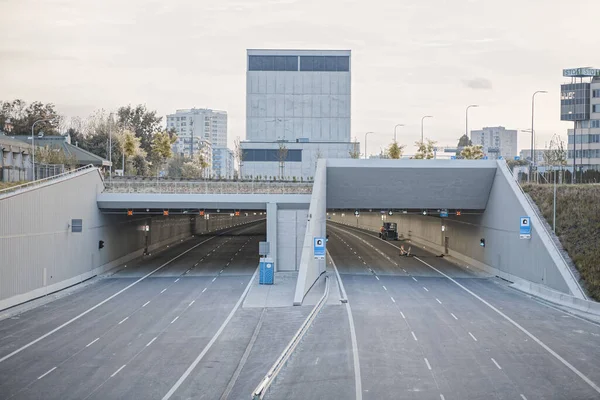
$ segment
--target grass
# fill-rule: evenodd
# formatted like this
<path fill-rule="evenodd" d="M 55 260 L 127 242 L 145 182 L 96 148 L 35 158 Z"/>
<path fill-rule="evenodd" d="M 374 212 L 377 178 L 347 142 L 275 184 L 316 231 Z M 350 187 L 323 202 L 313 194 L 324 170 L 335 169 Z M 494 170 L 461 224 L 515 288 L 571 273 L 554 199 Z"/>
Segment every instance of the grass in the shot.
<path fill-rule="evenodd" d="M 556 223 L 556 233 L 563 246 L 575 264 L 590 296 L 600 302 L 600 185 L 594 184 L 584 185 L 558 185 L 557 190 Z M 546 220 L 552 227 L 553 219 L 553 185 L 523 185 L 523 188 L 537 204 Z"/>
<path fill-rule="evenodd" d="M 9 188 L 15 186 L 20 185 L 26 183 L 25 181 L 13 182 L 1 182 L 0 180 L 0 190 Z"/>

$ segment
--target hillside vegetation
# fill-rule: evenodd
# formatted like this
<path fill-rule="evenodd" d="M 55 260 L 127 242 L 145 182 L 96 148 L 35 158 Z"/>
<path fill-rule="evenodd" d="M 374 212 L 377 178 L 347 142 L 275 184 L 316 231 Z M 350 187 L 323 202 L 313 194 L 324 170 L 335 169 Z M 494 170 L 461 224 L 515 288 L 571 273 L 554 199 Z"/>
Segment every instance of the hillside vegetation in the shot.
<path fill-rule="evenodd" d="M 22 184 L 27 183 L 23 181 L 18 181 L 20 182 L 0 182 L 0 190 L 8 188 Z"/>
<path fill-rule="evenodd" d="M 600 301 L 600 185 L 593 184 L 585 185 L 559 185 L 557 189 L 557 200 L 556 233 L 560 241 L 579 271 L 588 292 L 595 300 Z M 553 220 L 553 185 L 524 185 L 523 189 L 533 198 L 551 227 Z"/>

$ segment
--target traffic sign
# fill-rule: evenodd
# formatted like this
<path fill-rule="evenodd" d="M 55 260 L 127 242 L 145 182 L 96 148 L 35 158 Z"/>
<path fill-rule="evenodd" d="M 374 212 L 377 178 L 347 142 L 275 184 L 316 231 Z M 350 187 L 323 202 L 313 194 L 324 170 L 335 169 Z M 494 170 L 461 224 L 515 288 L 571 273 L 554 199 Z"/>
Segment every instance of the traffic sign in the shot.
<path fill-rule="evenodd" d="M 456 211 L 456 215 L 459 216 L 461 216 L 461 211 Z"/>
<path fill-rule="evenodd" d="M 520 156 L 515 156 L 514 159 L 515 161 L 519 161 L 520 160 Z"/>
<path fill-rule="evenodd" d="M 531 239 L 531 221 L 530 217 L 526 216 L 520 218 L 520 239 Z"/>
<path fill-rule="evenodd" d="M 446 210 L 442 210 L 440 213 L 440 217 L 448 217 L 448 211 Z"/>
<path fill-rule="evenodd" d="M 391 210 L 389 210 L 388 213 L 389 216 L 392 216 L 393 215 L 393 211 Z"/>
<path fill-rule="evenodd" d="M 168 216 L 169 215 L 169 211 L 167 210 L 163 210 L 163 214 L 164 216 Z"/>
<path fill-rule="evenodd" d="M 503 160 L 503 157 L 501 156 L 498 157 L 499 160 Z"/>
<path fill-rule="evenodd" d="M 484 156 L 483 159 L 486 160 L 488 159 L 488 156 Z"/>
<path fill-rule="evenodd" d="M 354 215 L 358 217 L 359 215 L 359 211 L 357 210 L 355 210 Z"/>
<path fill-rule="evenodd" d="M 132 216 L 133 214 L 133 210 L 129 209 L 131 210 L 127 210 L 127 216 Z"/>
<path fill-rule="evenodd" d="M 454 160 L 456 159 L 456 156 L 451 156 L 451 159 Z"/>
<path fill-rule="evenodd" d="M 316 259 L 325 259 L 325 242 L 326 242 L 325 238 L 321 237 L 314 237 L 314 244 L 313 251 L 315 260 Z"/>

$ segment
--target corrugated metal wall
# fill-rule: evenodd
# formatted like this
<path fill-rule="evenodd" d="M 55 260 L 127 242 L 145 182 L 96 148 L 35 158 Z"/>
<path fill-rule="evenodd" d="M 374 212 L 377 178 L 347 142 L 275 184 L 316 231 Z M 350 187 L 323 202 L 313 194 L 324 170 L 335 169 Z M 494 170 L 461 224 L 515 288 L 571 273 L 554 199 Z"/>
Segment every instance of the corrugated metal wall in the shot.
<path fill-rule="evenodd" d="M 233 225 L 233 218 L 228 215 L 211 215 L 209 220 L 196 216 L 127 217 L 118 215 L 105 215 L 99 212 L 96 202 L 96 195 L 103 187 L 99 173 L 92 169 L 89 173 L 0 200 L 0 309 L 11 305 L 5 300 L 21 294 L 20 301 L 29 300 L 23 295 L 34 291 L 38 295 L 44 295 L 39 290 L 54 285 L 54 291 L 63 282 L 76 277 L 90 275 L 93 270 L 145 248 L 145 234 L 143 230 L 144 225 L 150 225 L 149 246 L 162 242 L 179 239 L 192 234 L 193 229 L 199 234 Z M 83 219 L 83 229 L 82 233 L 72 233 L 70 226 L 72 219 Z M 258 216 L 238 217 L 237 223 L 258 218 Z M 98 249 L 99 240 L 104 241 L 104 249 Z"/>

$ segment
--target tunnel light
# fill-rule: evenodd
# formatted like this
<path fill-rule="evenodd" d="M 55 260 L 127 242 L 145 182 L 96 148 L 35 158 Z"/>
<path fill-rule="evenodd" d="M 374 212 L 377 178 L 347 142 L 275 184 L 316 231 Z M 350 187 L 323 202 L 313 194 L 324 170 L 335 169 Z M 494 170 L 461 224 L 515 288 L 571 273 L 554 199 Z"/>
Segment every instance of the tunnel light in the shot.
<path fill-rule="evenodd" d="M 423 211 L 423 215 L 427 215 L 427 211 Z"/>

